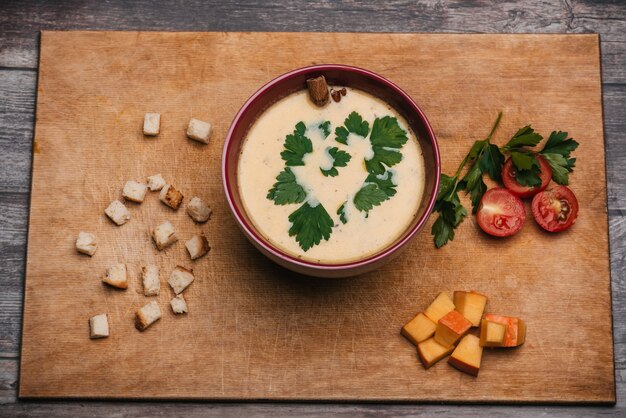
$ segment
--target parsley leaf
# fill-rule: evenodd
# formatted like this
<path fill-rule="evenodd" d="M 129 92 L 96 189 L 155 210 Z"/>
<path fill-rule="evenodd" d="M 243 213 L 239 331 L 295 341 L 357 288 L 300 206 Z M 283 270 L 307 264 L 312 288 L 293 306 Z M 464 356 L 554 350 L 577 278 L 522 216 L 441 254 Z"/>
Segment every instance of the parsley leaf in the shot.
<path fill-rule="evenodd" d="M 328 154 L 333 158 L 333 166 L 327 170 L 320 168 L 321 171 L 324 176 L 329 176 L 334 177 L 338 175 L 337 167 L 345 167 L 351 159 L 351 155 L 349 153 L 340 150 L 336 147 L 332 147 L 327 149 Z"/>
<path fill-rule="evenodd" d="M 304 166 L 303 158 L 305 154 L 312 152 L 312 143 L 310 139 L 304 135 L 306 130 L 306 127 L 303 122 L 299 122 L 295 127 L 293 134 L 287 135 L 284 146 L 285 150 L 281 152 L 281 158 L 285 161 L 287 166 Z"/>
<path fill-rule="evenodd" d="M 316 206 L 312 206 L 306 201 L 301 207 L 289 215 L 289 220 L 292 224 L 289 230 L 289 236 L 295 236 L 297 241 L 302 249 L 306 251 L 312 247 L 319 244 L 322 239 L 327 240 L 329 239 L 334 223 L 332 219 L 321 203 Z"/>
<path fill-rule="evenodd" d="M 499 148 L 493 144 L 489 144 L 485 149 L 482 157 L 479 162 L 482 172 L 488 173 L 491 178 L 495 181 L 501 181 L 501 177 L 502 169 L 505 159 Z"/>
<path fill-rule="evenodd" d="M 440 215 L 432 226 L 431 233 L 434 237 L 434 240 L 436 248 L 440 248 L 446 244 L 450 241 L 454 239 L 455 234 L 454 227 L 448 223 L 444 220 L 443 216 Z"/>
<path fill-rule="evenodd" d="M 344 124 L 346 128 L 349 132 L 354 133 L 363 137 L 367 136 L 369 132 L 369 124 L 367 121 L 363 121 L 363 119 L 361 115 L 354 111 L 349 114 L 349 116 L 345 119 Z"/>
<path fill-rule="evenodd" d="M 306 199 L 307 193 L 301 185 L 297 183 L 295 175 L 288 166 L 276 177 L 277 181 L 269 191 L 267 195 L 267 198 L 274 201 L 278 205 L 282 205 L 294 203 L 301 203 Z"/>
<path fill-rule="evenodd" d="M 510 155 L 513 163 L 516 169 L 515 173 L 516 180 L 521 186 L 536 187 L 541 185 L 541 180 L 539 176 L 541 172 L 540 165 L 534 153 L 523 150 L 519 151 L 511 151 Z"/>
<path fill-rule="evenodd" d="M 477 212 L 479 203 L 487 188 L 482 178 L 483 173 L 479 164 L 475 163 L 456 188 L 460 190 L 465 189 L 470 195 L 472 206 L 472 213 L 474 214 Z"/>
<path fill-rule="evenodd" d="M 529 152 L 524 152 L 514 151 L 510 153 L 513 163 L 518 170 L 531 170 L 535 167 L 539 167 L 539 163 L 536 158 L 533 154 Z"/>
<path fill-rule="evenodd" d="M 393 197 L 396 193 L 395 185 L 392 180 L 392 176 L 391 172 L 387 171 L 384 176 L 378 176 L 371 174 L 366 178 L 365 183 L 373 183 L 377 185 L 379 189 L 381 189 L 387 196 L 389 198 Z"/>
<path fill-rule="evenodd" d="M 520 148 L 526 146 L 533 147 L 537 145 L 543 138 L 540 134 L 536 133 L 530 125 L 520 128 L 504 147 L 505 150 L 511 150 L 516 148 Z"/>
<path fill-rule="evenodd" d="M 323 135 L 324 140 L 325 139 L 329 136 L 331 132 L 330 127 L 330 121 L 323 121 L 318 127 L 321 131 Z"/>
<path fill-rule="evenodd" d="M 386 116 L 382 118 L 376 118 L 373 124 L 370 140 L 372 146 L 376 146 L 392 148 L 400 148 L 408 141 L 407 133 L 400 127 L 396 118 L 394 117 Z"/>
<path fill-rule="evenodd" d="M 345 224 L 348 222 L 347 216 L 345 210 L 345 206 L 347 202 L 346 200 L 340 207 L 339 207 L 336 213 L 339 215 L 339 218 L 342 223 Z"/>
<path fill-rule="evenodd" d="M 391 150 L 378 146 L 374 146 L 373 149 L 374 153 L 373 157 L 369 160 L 365 160 L 365 165 L 367 170 L 370 174 L 379 175 L 384 174 L 386 167 L 391 167 L 398 163 L 402 160 L 402 155 L 399 151 Z"/>
<path fill-rule="evenodd" d="M 457 177 L 452 177 L 441 175 L 446 177 L 445 181 L 440 183 L 440 189 L 438 194 L 442 199 L 437 201 L 435 205 L 435 210 L 441 213 L 433 225 L 431 232 L 434 237 L 435 247 L 440 248 L 454 238 L 454 230 L 463 220 L 467 215 L 467 211 L 461 204 L 455 187 L 457 183 Z M 447 189 L 447 193 L 442 193 L 442 184 Z"/>
<path fill-rule="evenodd" d="M 377 206 L 389 198 L 386 192 L 378 187 L 378 185 L 373 183 L 367 183 L 356 193 L 353 199 L 356 208 L 360 211 L 368 212 L 375 206 Z"/>
<path fill-rule="evenodd" d="M 335 131 L 336 138 L 335 139 L 336 141 L 341 143 L 347 145 L 347 140 L 349 133 L 349 132 L 345 127 L 341 126 L 336 128 Z"/>
<path fill-rule="evenodd" d="M 552 169 L 552 178 L 557 184 L 565 185 L 569 185 L 569 174 L 575 166 L 576 158 L 569 158 L 571 153 L 578 148 L 579 143 L 571 138 L 568 138 L 568 132 L 560 132 L 553 131 L 550 136 L 544 147 L 540 152 L 545 157 Z"/>

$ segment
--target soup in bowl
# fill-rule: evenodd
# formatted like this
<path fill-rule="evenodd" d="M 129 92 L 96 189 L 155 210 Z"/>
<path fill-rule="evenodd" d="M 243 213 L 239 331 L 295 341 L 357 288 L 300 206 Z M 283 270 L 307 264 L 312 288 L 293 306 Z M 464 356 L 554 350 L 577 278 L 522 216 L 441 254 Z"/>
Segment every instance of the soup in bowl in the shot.
<path fill-rule="evenodd" d="M 367 70 L 341 65 L 322 65 L 299 69 L 283 75 L 265 85 L 248 100 L 237 114 L 227 134 L 223 155 L 222 172 L 226 196 L 234 216 L 246 236 L 263 253 L 278 264 L 300 273 L 321 277 L 347 277 L 373 270 L 397 255 L 425 224 L 435 201 L 439 180 L 439 156 L 436 139 L 424 114 L 413 100 L 393 83 Z M 316 89 L 312 81 L 323 81 L 323 87 Z"/>

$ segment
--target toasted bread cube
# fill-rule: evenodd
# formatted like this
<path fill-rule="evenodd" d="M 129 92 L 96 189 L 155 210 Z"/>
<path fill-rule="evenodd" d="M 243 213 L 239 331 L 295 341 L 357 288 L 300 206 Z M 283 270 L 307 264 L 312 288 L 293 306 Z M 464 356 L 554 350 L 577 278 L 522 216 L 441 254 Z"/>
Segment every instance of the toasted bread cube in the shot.
<path fill-rule="evenodd" d="M 454 347 L 445 347 L 436 342 L 433 337 L 428 339 L 418 344 L 418 354 L 421 361 L 425 369 L 427 369 L 442 359 L 453 351 Z"/>
<path fill-rule="evenodd" d="M 176 294 L 182 293 L 194 280 L 193 271 L 185 268 L 181 266 L 177 266 L 171 273 L 168 282 Z"/>
<path fill-rule="evenodd" d="M 184 196 L 170 184 L 166 184 L 162 189 L 160 193 L 159 198 L 164 204 L 176 210 L 179 208 L 183 200 Z"/>
<path fill-rule="evenodd" d="M 142 203 L 145 197 L 147 190 L 146 184 L 139 183 L 135 181 L 127 181 L 124 186 L 122 196 L 127 200 L 138 203 Z"/>
<path fill-rule="evenodd" d="M 152 324 L 161 318 L 161 311 L 159 306 L 156 301 L 152 300 L 151 302 L 145 305 L 136 312 L 135 322 L 135 326 L 138 330 L 142 331 L 148 328 Z"/>
<path fill-rule="evenodd" d="M 146 113 L 144 117 L 143 134 L 147 136 L 158 136 L 160 129 L 160 114 L 156 113 Z"/>
<path fill-rule="evenodd" d="M 78 235 L 76 242 L 76 247 L 78 252 L 92 256 L 94 255 L 97 249 L 97 241 L 95 235 L 90 233 L 80 231 Z"/>
<path fill-rule="evenodd" d="M 401 334 L 414 344 L 417 345 L 421 342 L 433 336 L 437 327 L 437 325 L 422 313 L 419 314 L 402 327 Z"/>
<path fill-rule="evenodd" d="M 449 347 L 455 344 L 471 327 L 471 322 L 469 321 L 457 311 L 453 310 L 440 319 L 438 323 L 434 338 L 438 343 L 446 347 Z"/>
<path fill-rule="evenodd" d="M 148 188 L 152 191 L 161 191 L 166 184 L 165 180 L 160 173 L 148 177 L 147 179 L 148 183 Z"/>
<path fill-rule="evenodd" d="M 452 301 L 446 293 L 442 292 L 435 299 L 424 311 L 424 314 L 432 321 L 436 323 L 444 316 L 451 311 L 455 309 L 454 303 Z"/>
<path fill-rule="evenodd" d="M 155 243 L 158 249 L 162 250 L 166 248 L 174 243 L 178 241 L 175 232 L 173 225 L 168 221 L 166 221 L 159 225 L 154 228 L 152 232 L 152 236 Z"/>
<path fill-rule="evenodd" d="M 502 347 L 515 347 L 524 344 L 526 332 L 526 325 L 524 321 L 516 317 L 512 317 L 490 314 L 485 314 L 484 319 L 491 322 L 494 322 L 506 325 L 506 329 Z"/>
<path fill-rule="evenodd" d="M 92 339 L 105 338 L 109 336 L 109 330 L 108 319 L 107 314 L 100 314 L 94 316 L 89 319 L 90 337 Z"/>
<path fill-rule="evenodd" d="M 499 323 L 484 319 L 481 324 L 480 335 L 480 345 L 483 347 L 499 347 L 503 346 L 506 332 L 507 324 Z"/>
<path fill-rule="evenodd" d="M 188 309 L 187 304 L 182 294 L 179 294 L 171 300 L 170 303 L 172 310 L 175 314 L 180 314 L 187 313 Z"/>
<path fill-rule="evenodd" d="M 449 359 L 448 363 L 459 370 L 473 376 L 478 376 L 483 350 L 479 343 L 479 338 L 470 334 L 463 337 Z"/>
<path fill-rule="evenodd" d="M 192 118 L 189 122 L 187 130 L 187 136 L 191 139 L 201 142 L 205 144 L 208 144 L 212 129 L 211 124 L 194 118 Z"/>
<path fill-rule="evenodd" d="M 472 323 L 473 328 L 479 326 L 488 298 L 485 295 L 472 291 L 467 292 L 463 291 L 455 291 L 453 297 L 456 310 Z"/>
<path fill-rule="evenodd" d="M 210 251 L 210 247 L 207 238 L 203 235 L 197 235 L 188 240 L 185 244 L 186 248 L 192 260 L 202 257 Z"/>
<path fill-rule="evenodd" d="M 128 285 L 128 277 L 127 268 L 126 264 L 120 263 L 110 267 L 106 270 L 106 274 L 102 281 L 110 286 L 115 287 L 121 289 L 127 289 Z"/>
<path fill-rule="evenodd" d="M 195 222 L 202 223 L 206 222 L 210 218 L 212 211 L 201 199 L 197 197 L 193 197 L 187 205 L 186 210 L 188 214 Z"/>
<path fill-rule="evenodd" d="M 109 206 L 105 209 L 105 213 L 113 222 L 119 226 L 124 224 L 129 221 L 131 217 L 130 213 L 126 207 L 118 200 L 114 200 L 116 201 L 111 202 Z"/>
<path fill-rule="evenodd" d="M 149 265 L 147 266 L 142 266 L 142 278 L 144 293 L 145 296 L 159 296 L 160 291 L 159 271 L 157 265 Z"/>

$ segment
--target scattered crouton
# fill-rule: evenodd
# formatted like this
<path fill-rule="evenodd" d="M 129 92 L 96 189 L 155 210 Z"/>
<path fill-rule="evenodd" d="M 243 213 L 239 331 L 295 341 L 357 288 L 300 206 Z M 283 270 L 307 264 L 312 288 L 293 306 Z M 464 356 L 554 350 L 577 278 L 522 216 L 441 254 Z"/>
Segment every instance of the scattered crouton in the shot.
<path fill-rule="evenodd" d="M 202 223 L 206 222 L 210 218 L 212 211 L 201 199 L 197 197 L 193 197 L 187 205 L 186 210 L 188 214 L 195 222 Z"/>
<path fill-rule="evenodd" d="M 78 235 L 76 242 L 76 247 L 78 252 L 89 255 L 89 256 L 93 256 L 97 249 L 97 241 L 95 235 L 90 233 L 80 231 Z"/>
<path fill-rule="evenodd" d="M 207 238 L 203 235 L 194 235 L 190 240 L 186 241 L 185 245 L 188 252 L 192 260 L 202 257 L 210 251 L 210 247 Z"/>
<path fill-rule="evenodd" d="M 148 328 L 152 324 L 161 318 L 161 311 L 159 306 L 157 302 L 153 300 L 149 303 L 145 305 L 136 312 L 135 322 L 135 326 L 138 330 L 142 331 Z"/>
<path fill-rule="evenodd" d="M 119 226 L 123 225 L 130 220 L 130 213 L 126 207 L 119 200 L 115 200 L 105 209 L 105 213 L 113 222 Z"/>
<path fill-rule="evenodd" d="M 142 278 L 144 293 L 145 296 L 159 296 L 160 291 L 159 271 L 157 265 L 142 266 Z"/>
<path fill-rule="evenodd" d="M 160 131 L 160 114 L 156 113 L 146 113 L 144 117 L 143 134 L 147 136 L 157 136 Z"/>
<path fill-rule="evenodd" d="M 197 119 L 192 118 L 189 122 L 187 130 L 187 136 L 191 139 L 201 142 L 205 144 L 208 144 L 212 129 L 211 124 Z"/>
<path fill-rule="evenodd" d="M 194 281 L 193 271 L 185 268 L 181 266 L 177 266 L 170 275 L 168 282 L 176 294 L 179 294 Z"/>
<path fill-rule="evenodd" d="M 177 190 L 171 185 L 167 183 L 162 189 L 160 193 L 159 198 L 163 203 L 175 210 L 179 208 L 182 202 L 184 197 L 181 192 Z"/>
<path fill-rule="evenodd" d="M 148 183 L 148 188 L 152 191 L 160 191 L 166 185 L 166 181 L 165 180 L 160 173 L 147 177 Z"/>
<path fill-rule="evenodd" d="M 147 190 L 146 184 L 139 183 L 135 181 L 127 181 L 124 186 L 123 191 L 123 197 L 127 200 L 138 203 L 142 203 L 145 197 Z"/>
<path fill-rule="evenodd" d="M 158 249 L 162 250 L 179 240 L 176 236 L 174 228 L 172 224 L 168 221 L 166 221 L 154 228 L 152 232 L 152 236 Z"/>
<path fill-rule="evenodd" d="M 120 263 L 110 267 L 106 270 L 106 274 L 102 281 L 110 286 L 115 287 L 121 289 L 127 289 L 128 285 L 128 277 L 127 268 L 126 264 Z"/>
<path fill-rule="evenodd" d="M 170 301 L 170 304 L 172 309 L 175 314 L 180 314 L 187 313 L 188 309 L 187 304 L 182 294 L 179 294 Z"/>
<path fill-rule="evenodd" d="M 100 314 L 94 316 L 89 319 L 90 335 L 91 339 L 105 338 L 109 336 L 109 330 L 108 319 L 107 314 Z"/>

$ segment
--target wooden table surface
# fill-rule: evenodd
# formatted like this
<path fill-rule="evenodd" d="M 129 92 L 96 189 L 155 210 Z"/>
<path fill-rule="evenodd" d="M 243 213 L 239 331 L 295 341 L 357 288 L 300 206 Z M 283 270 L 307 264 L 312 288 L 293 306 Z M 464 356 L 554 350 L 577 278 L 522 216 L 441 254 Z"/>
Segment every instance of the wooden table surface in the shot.
<path fill-rule="evenodd" d="M 76 415 L 171 416 L 231 416 L 378 415 L 445 416 L 451 415 L 502 416 L 550 415 L 557 416 L 626 415 L 626 259 L 626 218 L 623 213 L 626 208 L 626 105 L 626 3 L 622 1 L 535 1 L 387 1 L 382 2 L 322 1 L 313 4 L 305 0 L 296 1 L 222 2 L 210 1 L 166 2 L 155 4 L 145 1 L 128 2 L 123 0 L 102 2 L 90 0 L 45 4 L 29 0 L 13 1 L 1 0 L 0 5 L 0 416 L 72 416 Z M 597 33 L 601 35 L 604 112 L 613 303 L 615 360 L 618 403 L 613 407 L 534 406 L 502 406 L 346 404 L 194 403 L 82 402 L 26 402 L 17 400 L 17 387 L 29 198 L 32 144 L 35 108 L 39 31 L 43 29 L 234 31 L 318 31 L 496 33 Z"/>

